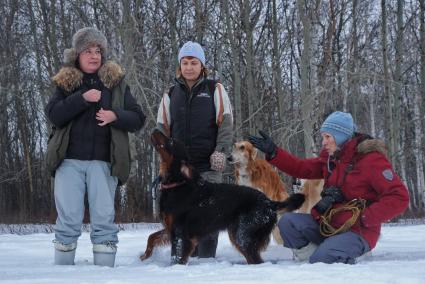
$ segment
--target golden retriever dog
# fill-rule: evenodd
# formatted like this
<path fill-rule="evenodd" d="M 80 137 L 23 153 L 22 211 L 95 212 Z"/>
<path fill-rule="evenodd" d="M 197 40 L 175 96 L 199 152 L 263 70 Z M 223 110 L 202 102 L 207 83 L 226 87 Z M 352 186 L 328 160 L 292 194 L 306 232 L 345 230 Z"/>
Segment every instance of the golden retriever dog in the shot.
<path fill-rule="evenodd" d="M 257 159 L 257 150 L 248 140 L 234 143 L 232 152 L 229 161 L 234 165 L 236 182 L 239 185 L 249 186 L 262 192 L 270 199 L 276 201 L 281 201 L 286 200 L 289 196 L 285 188 L 285 186 L 280 177 L 270 164 L 265 159 Z M 276 225 L 272 233 L 276 242 L 283 245 L 279 230 Z"/>

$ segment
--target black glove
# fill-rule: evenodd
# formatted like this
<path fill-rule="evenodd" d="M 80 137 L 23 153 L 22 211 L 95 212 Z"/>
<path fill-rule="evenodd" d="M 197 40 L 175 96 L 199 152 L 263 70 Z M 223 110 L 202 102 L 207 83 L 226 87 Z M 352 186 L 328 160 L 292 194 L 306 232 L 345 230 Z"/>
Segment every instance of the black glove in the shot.
<path fill-rule="evenodd" d="M 320 214 L 324 214 L 334 203 L 339 203 L 344 201 L 344 197 L 340 188 L 332 186 L 324 189 L 321 194 L 322 198 L 314 207 Z"/>
<path fill-rule="evenodd" d="M 258 149 L 266 154 L 266 159 L 269 160 L 273 159 L 276 155 L 277 151 L 277 147 L 276 146 L 270 137 L 262 131 L 260 129 L 259 134 L 263 137 L 252 136 L 254 135 L 249 135 L 248 139 L 250 143 L 251 143 Z"/>

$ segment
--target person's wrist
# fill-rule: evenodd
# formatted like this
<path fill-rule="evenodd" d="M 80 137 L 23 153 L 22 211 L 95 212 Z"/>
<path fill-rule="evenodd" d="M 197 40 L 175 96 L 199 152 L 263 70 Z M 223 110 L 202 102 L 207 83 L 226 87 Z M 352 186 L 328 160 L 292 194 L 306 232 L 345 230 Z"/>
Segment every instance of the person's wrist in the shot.
<path fill-rule="evenodd" d="M 273 149 L 266 154 L 266 160 L 271 160 L 275 158 L 277 154 L 277 147 L 275 146 L 274 145 Z"/>
<path fill-rule="evenodd" d="M 323 197 L 314 207 L 320 214 L 324 214 L 332 205 L 333 203 L 331 198 L 327 196 Z"/>

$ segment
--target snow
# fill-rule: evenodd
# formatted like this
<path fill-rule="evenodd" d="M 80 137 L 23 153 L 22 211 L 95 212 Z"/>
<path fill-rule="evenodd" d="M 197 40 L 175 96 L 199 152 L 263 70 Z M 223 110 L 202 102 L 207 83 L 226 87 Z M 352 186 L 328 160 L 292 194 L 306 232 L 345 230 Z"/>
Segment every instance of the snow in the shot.
<path fill-rule="evenodd" d="M 294 262 L 290 250 L 282 247 L 272 241 L 266 251 L 262 255 L 266 263 L 258 265 L 246 265 L 244 259 L 231 245 L 226 232 L 221 232 L 216 259 L 204 259 L 190 258 L 188 265 L 178 265 L 170 266 L 170 247 L 163 247 L 155 251 L 151 258 L 141 263 L 138 257 L 145 249 L 147 236 L 161 227 L 157 224 L 141 224 L 134 230 L 121 231 L 115 268 L 93 266 L 91 247 L 89 233 L 84 232 L 78 242 L 75 266 L 53 266 L 53 233 L 38 233 L 21 235 L 13 234 L 0 234 L 0 283 L 119 283 L 164 283 L 171 284 L 184 283 L 188 284 L 195 283 L 306 283 L 310 284 L 319 283 L 401 283 L 405 284 L 416 283 L 425 284 L 425 225 L 387 226 L 383 227 L 382 234 L 377 246 L 370 256 L 364 258 L 354 265 L 336 264 L 329 265 L 320 263 L 313 264 Z"/>

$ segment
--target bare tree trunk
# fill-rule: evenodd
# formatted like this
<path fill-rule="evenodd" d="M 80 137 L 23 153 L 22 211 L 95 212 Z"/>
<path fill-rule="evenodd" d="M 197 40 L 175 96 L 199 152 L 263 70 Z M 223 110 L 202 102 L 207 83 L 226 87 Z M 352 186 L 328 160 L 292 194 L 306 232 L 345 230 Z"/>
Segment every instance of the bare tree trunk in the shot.
<path fill-rule="evenodd" d="M 357 14 L 358 4 L 358 0 L 353 0 L 352 5 L 352 13 L 351 17 L 352 21 L 351 44 L 352 53 L 350 57 L 350 71 L 347 77 L 348 81 L 348 93 L 354 98 L 358 98 L 360 95 L 360 91 L 359 82 L 358 78 L 360 74 L 357 73 L 357 67 L 359 60 L 359 55 L 358 32 L 357 28 L 358 24 L 358 18 Z M 357 121 L 358 114 L 358 110 L 357 106 L 359 101 L 355 100 L 357 101 L 352 104 L 352 113 L 355 121 Z"/>
<path fill-rule="evenodd" d="M 246 38 L 246 55 L 245 59 L 246 63 L 246 91 L 248 99 L 249 105 L 248 103 L 249 131 L 251 133 L 255 133 L 256 129 L 262 129 L 261 118 L 254 116 L 255 111 L 260 107 L 260 101 L 259 94 L 255 92 L 254 81 L 254 77 L 255 55 L 253 43 L 253 36 L 254 28 L 259 17 L 252 17 L 251 0 L 244 0 L 242 6 L 242 12 L 243 30 L 245 34 Z"/>
<path fill-rule="evenodd" d="M 401 152 L 400 143 L 400 125 L 401 119 L 400 114 L 402 113 L 401 104 L 402 96 L 401 92 L 403 83 L 402 76 L 403 53 L 404 53 L 402 44 L 404 40 L 404 25 L 403 18 L 404 0 L 397 0 L 397 31 L 395 47 L 395 68 L 394 75 L 395 85 L 394 96 L 393 103 L 394 101 L 393 110 L 393 145 L 394 149 L 392 149 L 394 156 L 394 161 L 397 163 L 392 165 L 397 169 L 401 168 L 401 161 L 403 153 Z"/>
<path fill-rule="evenodd" d="M 394 166 L 395 158 L 395 153 L 393 119 L 393 97 L 392 93 L 390 89 L 390 75 L 388 63 L 388 56 L 387 45 L 388 47 L 387 38 L 387 19 L 386 0 L 381 0 L 381 39 L 383 63 L 384 79 L 384 94 L 386 102 L 385 105 L 386 106 L 385 111 L 385 131 L 387 139 L 389 146 L 389 155 L 392 163 Z"/>
<path fill-rule="evenodd" d="M 197 42 L 202 44 L 204 39 L 204 35 L 206 30 L 206 26 L 209 21 L 209 15 L 207 9 L 207 7 L 208 1 L 204 1 L 204 7 L 201 6 L 203 1 L 199 0 L 193 0 L 195 8 L 195 37 Z"/>
<path fill-rule="evenodd" d="M 272 71 L 275 91 L 278 99 L 278 110 L 279 122 L 283 123 L 285 119 L 285 99 L 284 94 L 282 88 L 282 78 L 281 59 L 281 55 L 279 43 L 278 36 L 280 32 L 281 28 L 277 19 L 277 9 L 276 0 L 272 0 L 272 26 L 273 48 L 273 52 L 272 63 L 273 73 Z"/>
<path fill-rule="evenodd" d="M 231 52 L 232 58 L 232 69 L 233 87 L 234 107 L 235 111 L 234 114 L 235 136 L 236 140 L 240 140 L 242 137 L 242 109 L 241 86 L 241 76 L 239 59 L 240 57 L 240 53 L 237 39 L 235 37 L 233 31 L 235 27 L 234 26 L 231 21 L 231 16 L 229 8 L 229 0 L 221 0 L 221 6 L 225 19 L 226 33 L 228 41 L 230 45 Z"/>
<path fill-rule="evenodd" d="M 376 132 L 375 113 L 375 102 L 374 98 L 375 98 L 374 94 L 377 93 L 377 89 L 376 85 L 377 83 L 376 76 L 373 76 L 373 80 L 371 84 L 372 86 L 373 92 L 372 94 L 370 93 L 367 94 L 368 100 L 369 109 L 370 119 L 370 133 L 372 137 L 376 137 Z"/>
<path fill-rule="evenodd" d="M 313 92 L 311 88 L 311 66 L 312 30 L 312 24 L 311 15 L 307 7 L 305 0 L 297 0 L 298 8 L 303 27 L 303 36 L 304 44 L 301 56 L 301 67 L 300 65 L 301 73 L 301 87 L 300 91 L 301 95 L 301 111 L 303 122 L 304 142 L 305 156 L 310 158 L 313 154 L 314 142 L 312 138 L 313 127 L 312 126 L 314 122 L 309 119 L 313 108 Z"/>
<path fill-rule="evenodd" d="M 419 194 L 418 199 L 418 208 L 422 211 L 425 207 L 425 185 L 424 162 L 424 156 L 423 151 L 424 139 L 423 130 L 422 126 L 424 122 L 423 121 L 424 112 L 421 108 L 424 99 L 425 93 L 425 0 L 420 0 L 420 52 L 421 56 L 420 61 L 420 89 L 415 93 L 414 116 L 415 133 L 414 148 L 415 149 L 414 153 L 416 168 L 416 173 L 417 179 L 416 186 Z"/>

